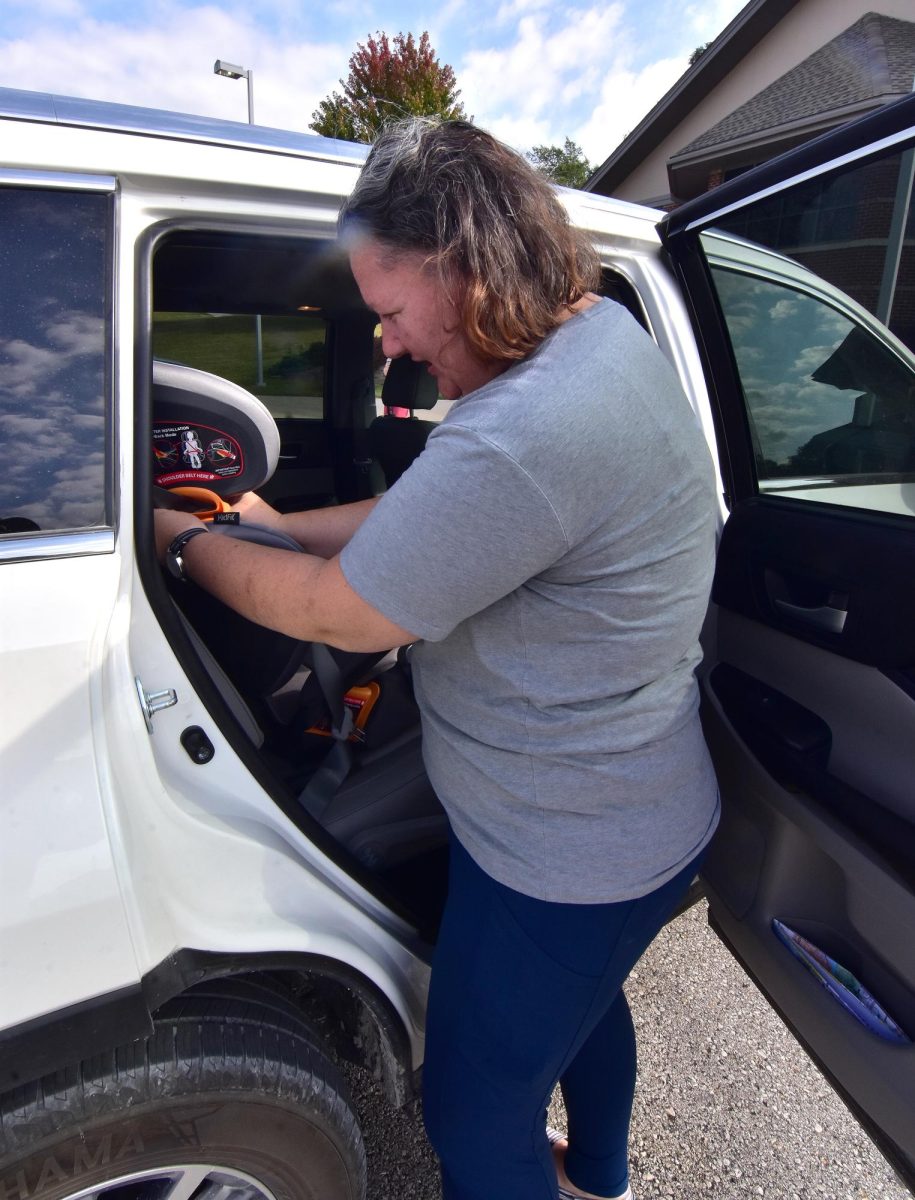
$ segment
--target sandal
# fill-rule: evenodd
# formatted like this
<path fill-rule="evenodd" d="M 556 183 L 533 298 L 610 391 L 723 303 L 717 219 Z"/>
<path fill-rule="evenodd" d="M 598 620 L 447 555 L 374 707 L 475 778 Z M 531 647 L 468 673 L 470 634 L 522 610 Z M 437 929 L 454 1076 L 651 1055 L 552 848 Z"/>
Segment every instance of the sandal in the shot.
<path fill-rule="evenodd" d="M 546 1126 L 546 1133 L 550 1146 L 567 1140 L 566 1135 L 552 1126 Z M 581 1196 L 559 1185 L 558 1194 L 559 1200 L 582 1200 Z M 617 1196 L 604 1198 L 604 1200 L 633 1200 L 632 1188 L 627 1184 L 625 1191 Z"/>

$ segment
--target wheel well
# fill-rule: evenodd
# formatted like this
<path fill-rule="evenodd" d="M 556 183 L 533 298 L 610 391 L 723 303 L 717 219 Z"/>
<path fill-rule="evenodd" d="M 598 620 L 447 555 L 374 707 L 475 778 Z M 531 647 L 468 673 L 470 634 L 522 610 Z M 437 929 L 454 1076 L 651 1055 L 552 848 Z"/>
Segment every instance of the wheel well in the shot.
<path fill-rule="evenodd" d="M 312 1029 L 317 1046 L 332 1056 L 367 1070 L 382 1085 L 387 1101 L 398 1108 L 412 1099 L 416 1091 L 411 1067 L 409 1043 L 402 1022 L 388 999 L 357 972 L 331 960 L 318 959 L 253 969 L 233 969 L 214 962 L 200 963 L 200 956 L 194 955 L 197 964 L 191 970 L 186 960 L 180 964 L 185 987 L 167 990 L 167 998 L 152 1011 L 153 1019 L 167 1012 L 169 1004 L 186 994 L 246 994 L 252 1001 L 282 1005 Z"/>
<path fill-rule="evenodd" d="M 382 1025 L 378 1015 L 366 1002 L 365 997 L 356 993 L 340 981 L 312 972 L 296 972 L 292 984 L 297 1005 L 338 1057 L 368 1070 L 382 1085 L 389 1102 L 400 1107 L 414 1095 L 412 1072 L 407 1069 L 407 1059 L 395 1050 L 389 1030 Z"/>

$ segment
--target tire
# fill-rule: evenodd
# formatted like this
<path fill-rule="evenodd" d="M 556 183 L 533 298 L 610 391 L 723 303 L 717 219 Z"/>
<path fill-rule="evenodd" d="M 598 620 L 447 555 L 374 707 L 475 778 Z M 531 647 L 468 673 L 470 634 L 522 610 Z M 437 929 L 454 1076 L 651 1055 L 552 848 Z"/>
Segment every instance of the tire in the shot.
<path fill-rule="evenodd" d="M 366 1167 L 363 1139 L 341 1076 L 315 1044 L 316 1039 L 281 996 L 267 997 L 263 989 L 222 982 L 218 991 L 198 991 L 166 1005 L 156 1017 L 154 1034 L 6 1095 L 0 1102 L 0 1196 L 5 1200 L 74 1200 L 106 1193 L 111 1200 L 341 1200 L 364 1200 Z"/>

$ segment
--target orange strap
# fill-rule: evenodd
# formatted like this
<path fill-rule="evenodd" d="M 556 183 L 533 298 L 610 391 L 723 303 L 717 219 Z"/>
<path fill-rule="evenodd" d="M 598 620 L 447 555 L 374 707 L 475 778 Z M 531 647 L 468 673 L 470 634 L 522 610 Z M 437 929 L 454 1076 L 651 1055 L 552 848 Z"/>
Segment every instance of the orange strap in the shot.
<path fill-rule="evenodd" d="M 381 689 L 378 681 L 371 681 L 366 684 L 352 687 L 345 693 L 344 702 L 353 714 L 354 720 L 353 733 L 351 733 L 348 740 L 352 742 L 361 742 L 365 736 L 364 730 L 372 710 L 380 695 Z M 330 736 L 331 732 L 330 721 L 324 720 L 306 729 L 306 733 Z"/>
<path fill-rule="evenodd" d="M 215 492 L 205 488 L 193 486 L 182 486 L 169 489 L 174 493 L 186 497 L 200 506 L 193 514 L 203 521 L 211 521 L 216 514 L 226 511 L 229 507 Z"/>

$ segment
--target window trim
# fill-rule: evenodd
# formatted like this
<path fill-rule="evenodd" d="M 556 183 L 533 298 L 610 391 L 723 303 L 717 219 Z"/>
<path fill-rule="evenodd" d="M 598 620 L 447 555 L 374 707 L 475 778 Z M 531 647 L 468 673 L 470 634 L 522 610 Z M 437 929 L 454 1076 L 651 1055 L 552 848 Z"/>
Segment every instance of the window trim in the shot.
<path fill-rule="evenodd" d="M 117 188 L 117 180 L 114 176 L 59 172 L 45 172 L 29 169 L 22 169 L 0 168 L 0 185 L 51 188 L 75 191 L 92 191 L 114 193 Z"/>
<path fill-rule="evenodd" d="M 114 553 L 115 546 L 115 533 L 113 528 L 55 532 L 37 531 L 33 533 L 7 534 L 0 539 L 0 563 L 67 557 L 80 557 Z"/>

